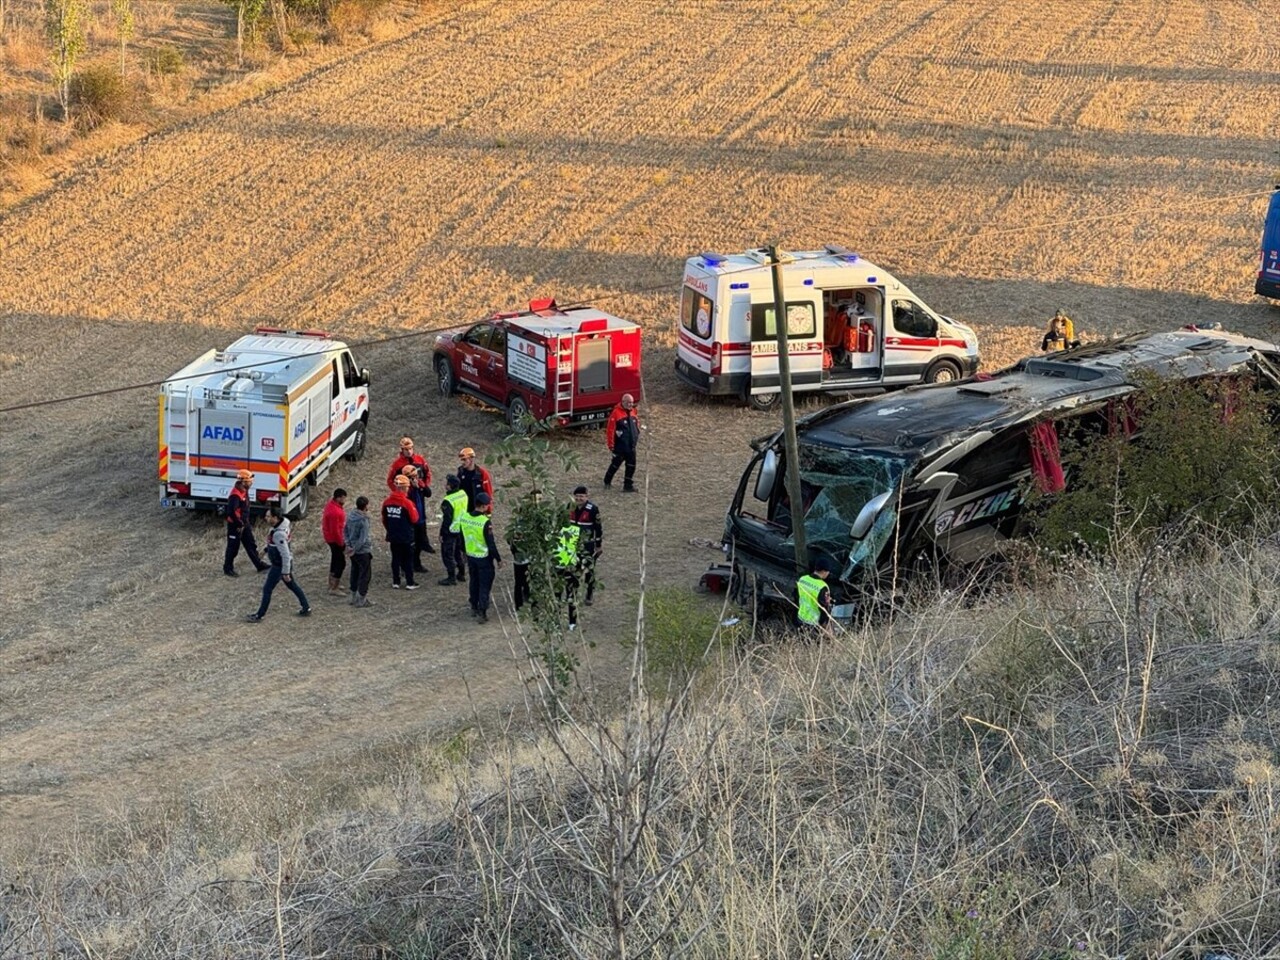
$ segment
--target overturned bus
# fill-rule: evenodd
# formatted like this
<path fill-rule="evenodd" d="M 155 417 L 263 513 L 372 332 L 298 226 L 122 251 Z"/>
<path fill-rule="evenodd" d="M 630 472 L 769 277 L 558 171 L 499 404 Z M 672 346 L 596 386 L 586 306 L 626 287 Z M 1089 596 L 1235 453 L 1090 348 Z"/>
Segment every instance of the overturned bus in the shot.
<path fill-rule="evenodd" d="M 1172 379 L 1247 378 L 1271 389 L 1280 388 L 1280 346 L 1231 334 L 1187 328 L 1171 333 L 1132 336 L 1026 359 L 985 379 L 915 387 L 890 395 L 846 402 L 815 413 L 797 424 L 804 535 L 811 556 L 821 553 L 834 559 L 831 587 L 838 617 L 852 615 L 858 602 L 872 595 L 892 572 L 909 568 L 917 561 L 970 564 L 999 554 L 1001 544 L 1021 531 L 1021 508 L 1033 488 L 1051 491 L 1062 484 L 1058 437 L 1086 430 L 1107 430 L 1146 375 Z M 787 491 L 782 433 L 754 441 L 755 454 L 743 475 L 727 515 L 725 543 L 734 560 L 736 582 L 743 591 L 753 581 L 767 596 L 790 597 L 795 580 L 793 512 Z"/>

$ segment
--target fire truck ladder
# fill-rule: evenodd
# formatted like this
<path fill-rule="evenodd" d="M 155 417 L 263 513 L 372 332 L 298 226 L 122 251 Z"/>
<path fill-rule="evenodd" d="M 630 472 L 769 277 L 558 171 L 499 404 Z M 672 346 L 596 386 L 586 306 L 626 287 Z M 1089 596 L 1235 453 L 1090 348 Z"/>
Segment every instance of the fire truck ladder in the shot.
<path fill-rule="evenodd" d="M 554 413 L 556 417 L 568 417 L 572 415 L 574 406 L 574 334 L 555 337 L 552 342 L 556 358 L 556 370 L 554 380 Z"/>

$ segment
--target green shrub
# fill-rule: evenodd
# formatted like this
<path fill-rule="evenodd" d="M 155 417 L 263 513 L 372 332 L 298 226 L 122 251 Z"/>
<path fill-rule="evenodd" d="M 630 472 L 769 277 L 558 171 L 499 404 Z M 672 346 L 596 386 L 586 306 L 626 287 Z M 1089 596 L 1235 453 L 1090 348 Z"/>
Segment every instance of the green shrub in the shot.
<path fill-rule="evenodd" d="M 670 587 L 650 590 L 645 593 L 645 611 L 646 669 L 655 681 L 681 683 L 698 670 L 719 650 L 733 642 L 736 628 L 722 629 L 719 620 L 721 606 L 682 588 Z"/>
<path fill-rule="evenodd" d="M 145 62 L 151 73 L 158 76 L 171 76 L 181 73 L 185 66 L 185 59 L 181 49 L 171 45 L 167 45 L 158 48 L 147 55 Z"/>
<path fill-rule="evenodd" d="M 130 120 L 136 112 L 139 98 L 135 89 L 125 81 L 113 67 L 105 64 L 93 64 L 78 72 L 71 80 L 70 93 L 73 112 L 80 124 L 91 129 L 111 120 Z"/>
<path fill-rule="evenodd" d="M 1064 439 L 1062 459 L 1069 479 L 1066 491 L 1038 501 L 1034 525 L 1039 543 L 1052 551 L 1083 546 L 1096 550 L 1112 543 L 1118 531 L 1129 530 L 1148 541 L 1155 534 L 1189 523 L 1201 523 L 1228 530 L 1240 530 L 1252 523 L 1257 505 L 1274 501 L 1280 486 L 1280 432 L 1270 405 L 1276 403 L 1275 391 L 1254 390 L 1241 381 L 1171 382 L 1150 378 L 1135 401 L 1140 432 L 1132 442 L 1119 435 L 1091 434 Z"/>

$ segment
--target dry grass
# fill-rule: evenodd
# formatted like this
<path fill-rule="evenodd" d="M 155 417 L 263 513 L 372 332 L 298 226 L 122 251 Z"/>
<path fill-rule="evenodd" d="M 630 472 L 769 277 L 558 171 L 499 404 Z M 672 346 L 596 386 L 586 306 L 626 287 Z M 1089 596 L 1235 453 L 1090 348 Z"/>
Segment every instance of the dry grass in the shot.
<path fill-rule="evenodd" d="M 1264 957 L 1280 943 L 1280 911 L 1276 907 L 1280 725 L 1270 705 L 1280 694 L 1280 537 L 1254 541 L 1224 540 L 1190 572 L 1182 559 L 1118 554 L 1102 565 L 1079 564 L 985 600 L 921 590 L 895 623 L 844 634 L 821 648 L 757 648 L 722 675 L 714 692 L 683 710 L 653 775 L 651 806 L 630 883 L 669 864 L 696 827 L 697 844 L 631 920 L 635 943 L 670 926 L 658 953 L 688 945 L 691 956 L 1180 957 L 1213 950 Z M 601 740 L 589 722 L 579 733 L 477 739 L 464 735 L 382 756 L 384 779 L 353 785 L 321 813 L 287 777 L 252 793 L 230 788 L 50 844 L 37 862 L 9 862 L 6 912 L 18 957 L 78 947 L 90 955 L 260 955 L 283 948 L 287 955 L 381 950 L 409 956 L 588 956 L 609 925 L 593 870 L 607 853 L 612 822 L 587 783 Z M 625 722 L 599 719 L 599 730 L 621 743 Z"/>
<path fill-rule="evenodd" d="M 1280 314 L 1249 296 L 1264 200 L 1201 201 L 1267 187 L 1276 162 L 1271 22 L 1259 4 L 1080 3 L 944 5 L 730 2 L 632 4 L 526 0 L 427 8 L 418 29 L 375 48 L 350 45 L 323 62 L 293 57 L 203 95 L 181 123 L 153 135 L 112 125 L 49 160 L 42 144 L 61 124 L 5 132 L 4 176 L 23 176 L 33 190 L 0 220 L 0 312 L 2 404 L 160 378 L 255 322 L 326 327 L 352 339 L 454 323 L 543 294 L 587 299 L 646 323 L 643 471 L 651 483 L 650 574 L 656 587 L 690 586 L 717 555 L 688 541 L 717 538 L 749 439 L 776 427 L 775 419 L 688 395 L 672 376 L 674 294 L 682 258 L 696 250 L 847 242 L 895 271 L 931 304 L 979 329 L 988 366 L 1010 362 L 1037 342 L 1044 318 L 1063 306 L 1089 336 L 1203 321 L 1275 338 Z M 162 892 L 106 935 L 143 942 L 165 923 L 186 942 L 263 944 L 275 917 L 276 841 L 303 877 L 354 876 L 404 842 L 450 804 L 395 748 L 519 706 L 523 687 L 499 625 L 477 631 L 445 587 L 399 596 L 387 588 L 383 555 L 367 618 L 328 598 L 304 631 L 284 616 L 248 626 L 257 581 L 220 577 L 220 528 L 155 507 L 154 398 L 146 391 L 6 415 L 0 435 L 0 703 L 0 810 L 7 867 L 68 846 L 67 867 L 42 867 L 30 902 L 77 919 L 61 943 L 107 924 L 106 906 L 75 902 L 77 876 Z M 722 760 L 746 796 L 761 797 L 772 782 L 832 801 L 801 818 L 803 850 L 752 826 L 753 844 L 770 843 L 769 873 L 727 872 L 696 901 L 734 907 L 721 921 L 751 936 L 761 914 L 751 888 L 803 861 L 807 871 L 766 923 L 776 945 L 789 946 L 820 869 L 862 865 L 848 882 L 937 866 L 896 833 L 910 819 L 960 865 L 920 890 L 938 892 L 931 944 L 944 934 L 967 867 L 992 870 L 983 849 L 958 850 L 934 795 L 985 803 L 981 764 L 931 782 L 920 768 L 956 730 L 928 725 L 960 708 L 930 664 L 983 673 L 1006 721 L 1028 697 L 1017 676 L 1000 677 L 1004 646 L 1043 648 L 1044 629 L 1005 636 L 955 610 L 953 633 L 872 636 L 848 678 L 824 654 L 802 683 L 771 668 L 743 672 L 720 715 L 756 725 L 781 752 L 754 773 L 743 754 Z M 333 476 L 353 493 L 378 494 L 398 436 L 412 433 L 438 472 L 503 434 L 497 416 L 429 398 L 429 355 L 418 341 L 361 352 L 375 379 L 370 458 Z M 600 497 L 609 539 L 602 594 L 583 627 L 601 642 L 593 664 L 601 689 L 616 690 L 642 523 L 638 507 L 619 494 Z M 1018 736 L 1024 755 L 1052 768 L 1039 738 L 1057 736 L 1102 765 L 1088 782 L 1112 785 L 1120 737 L 1082 705 L 1069 717 L 1049 703 Z M 1119 834 L 1102 833 L 1095 873 L 1129 897 L 1198 875 L 1192 847 L 1164 846 L 1132 871 Z M 349 912 L 381 892 L 358 880 L 287 896 L 289 929 L 377 940 Z M 148 6 L 148 29 L 187 51 L 185 76 L 226 68 L 226 20 L 186 19 L 184 6 Z M 858 769 L 831 731 L 874 746 L 868 716 L 888 732 L 935 732 L 939 741 L 882 741 L 896 781 L 867 780 L 882 820 L 831 793 Z M 298 526 L 301 583 L 315 593 L 325 565 L 316 522 Z M 369 812 L 326 822 L 320 812 L 348 785 L 367 786 Z M 593 485 L 605 460 L 598 433 L 562 440 L 581 452 Z M 1189 782 L 1213 784 L 1157 743 L 1127 768 L 1166 757 Z M 112 850 L 59 842 L 111 821 Z M 27 31 L 4 69 L 39 70 Z M 1246 623 L 1249 613 L 1224 594 L 1214 623 Z M 1262 830 L 1224 812 L 1197 830 Z M 1246 643 L 1217 662 L 1239 676 L 1268 674 L 1236 657 Z M 1080 925 L 1110 950 L 1099 921 L 1102 893 Z M 188 847 L 167 845 L 147 809 L 175 810 L 161 819 Z M 1127 930 L 1132 903 L 1112 898 L 1110 929 Z M 837 890 L 845 917 L 870 918 L 848 887 Z M 1090 806 L 1065 789 L 1053 798 L 1082 821 Z M 877 929 L 925 932 L 923 899 L 911 919 Z M 1024 777 L 1006 788 L 1027 810 L 1034 783 Z M 821 928 L 834 944 L 855 935 L 829 918 Z M 182 102 L 200 86 L 185 79 L 163 96 Z M 995 818 L 1015 840 L 1044 834 Z M 895 23 L 896 31 L 869 39 L 866 22 Z M 409 901 L 428 876 L 409 873 Z M 49 483 L 73 472 L 65 497 Z"/>

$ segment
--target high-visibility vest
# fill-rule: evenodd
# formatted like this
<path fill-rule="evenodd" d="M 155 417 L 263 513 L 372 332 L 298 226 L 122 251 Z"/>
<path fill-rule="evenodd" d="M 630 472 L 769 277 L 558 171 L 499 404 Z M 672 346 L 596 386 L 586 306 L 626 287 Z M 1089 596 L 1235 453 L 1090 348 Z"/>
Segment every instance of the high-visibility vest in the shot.
<path fill-rule="evenodd" d="M 451 504 L 451 523 L 448 531 L 455 534 L 461 531 L 460 523 L 461 519 L 467 512 L 467 492 L 460 488 L 442 497 L 443 501 Z"/>
<path fill-rule="evenodd" d="M 828 588 L 826 582 L 819 578 L 811 575 L 805 575 L 797 581 L 798 605 L 797 616 L 801 623 L 816 626 L 820 624 L 822 608 L 818 602 L 822 592 Z"/>
<path fill-rule="evenodd" d="M 582 530 L 575 524 L 562 527 L 559 533 L 555 551 L 556 564 L 558 568 L 567 570 L 576 567 L 578 562 L 578 545 Z"/>
<path fill-rule="evenodd" d="M 464 541 L 464 548 L 468 557 L 479 559 L 487 557 L 489 552 L 485 537 L 485 529 L 491 518 L 485 514 L 473 514 L 468 512 L 463 513 L 459 521 L 460 528 Z"/>

